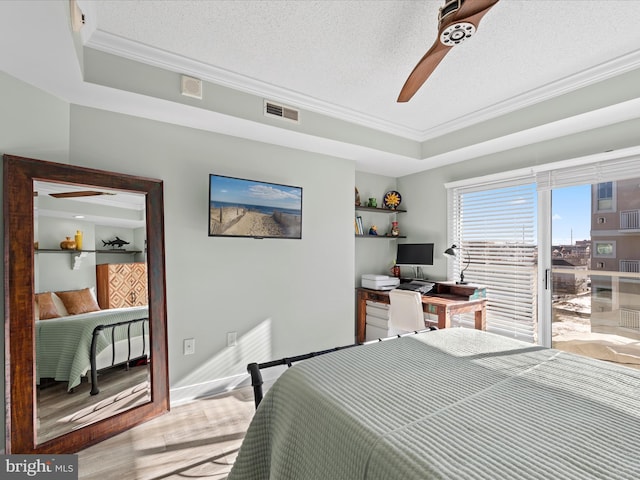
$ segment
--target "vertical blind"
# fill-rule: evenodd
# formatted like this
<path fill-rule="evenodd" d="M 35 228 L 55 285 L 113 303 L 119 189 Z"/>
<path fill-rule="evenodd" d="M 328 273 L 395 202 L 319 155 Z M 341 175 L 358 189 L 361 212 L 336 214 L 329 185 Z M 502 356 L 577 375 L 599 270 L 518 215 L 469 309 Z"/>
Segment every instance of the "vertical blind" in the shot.
<path fill-rule="evenodd" d="M 448 192 L 450 237 L 459 248 L 453 267 L 452 278 L 459 279 L 462 269 L 467 268 L 464 272 L 465 281 L 487 286 L 487 330 L 531 342 L 536 342 L 537 323 L 536 319 L 537 301 L 536 281 L 537 255 L 537 211 L 536 185 L 531 176 L 488 184 L 450 188 Z M 461 318 L 462 323 L 472 325 L 471 318 Z"/>

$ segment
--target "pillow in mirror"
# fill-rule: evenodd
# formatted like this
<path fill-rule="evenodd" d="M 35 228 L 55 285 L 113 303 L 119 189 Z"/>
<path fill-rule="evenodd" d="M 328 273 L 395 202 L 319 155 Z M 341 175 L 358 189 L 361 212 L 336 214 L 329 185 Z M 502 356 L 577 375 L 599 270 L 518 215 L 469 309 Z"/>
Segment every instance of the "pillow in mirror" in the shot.
<path fill-rule="evenodd" d="M 43 293 L 36 294 L 36 320 L 43 320 L 60 317 L 60 314 L 54 302 L 53 297 L 51 292 L 45 292 Z"/>
<path fill-rule="evenodd" d="M 51 292 L 51 296 L 58 312 L 61 317 L 64 317 L 69 315 L 69 314 L 64 304 L 60 298 L 53 292 Z"/>
<path fill-rule="evenodd" d="M 89 288 L 84 288 L 86 289 L 60 292 L 56 292 L 62 301 L 70 316 L 83 313 L 87 313 L 100 310 L 100 308 L 91 292 Z"/>

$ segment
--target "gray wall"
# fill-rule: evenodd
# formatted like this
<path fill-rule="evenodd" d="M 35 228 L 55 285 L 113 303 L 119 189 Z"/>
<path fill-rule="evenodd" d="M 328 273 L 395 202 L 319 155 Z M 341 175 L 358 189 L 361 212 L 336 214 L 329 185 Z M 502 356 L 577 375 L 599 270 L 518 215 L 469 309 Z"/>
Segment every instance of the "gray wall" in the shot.
<path fill-rule="evenodd" d="M 242 379 L 246 363 L 349 343 L 353 340 L 354 287 L 361 273 L 384 273 L 394 259 L 395 242 L 388 240 L 353 240 L 353 187 L 357 184 L 363 200 L 374 195 L 380 200 L 386 190 L 397 189 L 403 196 L 402 206 L 409 212 L 398 215 L 401 231 L 408 236 L 407 242 L 433 241 L 436 246 L 435 265 L 424 273 L 434 279 L 446 278 L 446 260 L 438 253 L 447 247 L 446 182 L 635 145 L 640 121 L 629 121 L 613 126 L 395 179 L 356 172 L 350 161 L 71 105 L 0 73 L 0 152 L 20 155 L 163 179 L 165 183 L 165 214 L 170 380 L 173 403 L 232 387 Z M 303 186 L 303 240 L 260 240 L 229 238 L 211 238 L 207 236 L 208 173 L 214 173 Z M 196 338 L 196 355 L 182 356 L 182 340 L 191 337 Z M 238 332 L 239 346 L 226 348 L 226 333 Z"/>
<path fill-rule="evenodd" d="M 395 256 L 397 240 L 389 239 L 355 238 L 355 285 L 359 287 L 362 274 L 376 274 L 389 275 Z M 362 206 L 366 204 L 369 198 L 376 198 L 378 206 L 382 206 L 383 196 L 387 191 L 396 190 L 396 179 L 384 176 L 360 172 L 356 172 L 355 185 L 359 192 Z M 356 210 L 354 215 L 362 217 L 364 227 L 366 232 L 373 224 L 377 227 L 380 235 L 390 232 L 391 222 L 396 219 L 401 222 L 404 214 L 388 214 Z M 403 203 L 400 208 L 405 208 Z"/>
<path fill-rule="evenodd" d="M 34 258 L 35 268 L 35 292 L 72 290 L 96 286 L 96 264 L 111 263 L 127 263 L 137 261 L 144 261 L 144 254 L 128 255 L 109 253 L 86 253 L 77 263 L 73 254 L 41 253 Z M 117 235 L 130 241 L 129 249 L 142 251 L 144 247 L 144 228 L 135 229 L 131 228 L 97 225 L 88 221 L 67 219 L 39 215 L 36 224 L 36 236 L 40 249 L 58 249 L 61 240 L 68 236 L 73 238 L 77 229 L 83 231 L 84 250 L 105 249 L 100 239 L 111 239 Z"/>
<path fill-rule="evenodd" d="M 353 297 L 354 287 L 353 190 L 355 175 L 354 162 L 76 106 L 71 105 L 0 73 L 0 98 L 3 114 L 0 120 L 0 152 L 156 178 L 164 179 L 165 209 L 167 302 L 171 399 L 174 404 L 197 396 L 219 392 L 232 387 L 245 378 L 246 364 L 350 343 L 354 341 Z M 207 236 L 208 176 L 215 173 L 299 186 L 303 187 L 303 219 L 302 240 L 219 238 Z M 183 338 L 196 338 L 196 353 L 187 357 L 182 354 Z M 227 332 L 238 332 L 238 347 L 226 347 Z"/>
<path fill-rule="evenodd" d="M 10 153 L 25 156 L 45 158 L 58 162 L 68 163 L 69 127 L 70 109 L 68 104 L 41 91 L 0 72 L 0 140 L 0 153 Z M 2 409 L 4 412 L 4 368 L 3 378 L 0 384 Z M 4 329 L 1 329 L 0 337 L 4 346 Z M 4 414 L 0 418 L 3 430 L 5 426 Z M 4 435 L 0 441 L 0 448 L 4 449 Z M 0 194 L 3 194 L 2 178 L 0 178 Z M 4 312 L 4 296 L 1 296 L 0 301 Z M 4 262 L 0 268 L 4 279 Z M 4 239 L 3 223 L 0 227 Z"/>
<path fill-rule="evenodd" d="M 354 263 L 351 204 L 354 181 L 354 164 L 349 161 L 77 106 L 71 106 L 70 163 L 164 180 L 165 206 L 166 268 L 170 382 L 172 403 L 232 387 L 244 377 L 247 363 L 283 357 L 353 342 L 353 275 Z M 208 176 L 210 172 L 303 187 L 303 215 L 302 240 L 287 240 L 208 237 Z M 181 354 L 185 338 L 196 338 L 196 354 L 188 356 Z M 228 332 L 237 332 L 239 346 L 230 348 L 226 345 Z"/>

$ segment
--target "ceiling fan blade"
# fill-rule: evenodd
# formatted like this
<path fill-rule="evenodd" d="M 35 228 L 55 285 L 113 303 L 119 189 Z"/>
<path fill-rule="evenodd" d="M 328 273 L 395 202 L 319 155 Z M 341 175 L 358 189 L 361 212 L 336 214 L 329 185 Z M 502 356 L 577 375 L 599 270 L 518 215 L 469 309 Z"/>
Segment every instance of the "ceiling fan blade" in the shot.
<path fill-rule="evenodd" d="M 410 100 L 417 91 L 425 82 L 452 47 L 443 45 L 438 38 L 433 45 L 422 58 L 415 67 L 407 79 L 398 97 L 397 102 L 406 102 Z"/>
<path fill-rule="evenodd" d="M 48 194 L 55 198 L 66 198 L 83 197 L 87 196 L 110 195 L 115 195 L 112 193 L 103 192 L 97 191 L 76 191 L 72 192 L 68 192 L 56 193 Z"/>
<path fill-rule="evenodd" d="M 499 0 L 467 0 L 450 13 L 443 12 L 443 10 L 455 6 L 450 2 L 445 4 L 440 13 L 445 15 L 440 18 L 438 36 L 433 45 L 416 66 L 409 76 L 400 93 L 397 102 L 407 102 L 426 81 L 448 52 L 454 46 L 464 40 L 465 35 L 460 33 L 466 29 L 470 31 L 467 37 L 474 33 L 483 17 Z M 455 34 L 460 34 L 460 38 L 455 38 Z"/>

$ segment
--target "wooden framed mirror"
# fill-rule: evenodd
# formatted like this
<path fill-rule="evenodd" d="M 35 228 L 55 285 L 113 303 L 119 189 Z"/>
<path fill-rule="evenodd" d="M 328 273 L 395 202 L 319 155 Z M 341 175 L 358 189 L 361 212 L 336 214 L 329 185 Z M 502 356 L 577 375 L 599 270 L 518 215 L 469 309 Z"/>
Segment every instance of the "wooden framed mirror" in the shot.
<path fill-rule="evenodd" d="M 74 453 L 168 411 L 169 397 L 167 353 L 163 201 L 163 185 L 161 180 L 125 175 L 99 170 L 8 155 L 4 155 L 4 251 L 5 273 L 5 355 L 6 453 Z M 40 319 L 40 306 L 36 309 L 36 256 L 40 253 L 35 244 L 36 240 L 34 222 L 34 186 L 38 184 L 68 185 L 72 188 L 128 194 L 143 198 L 144 207 L 146 251 L 144 255 L 148 304 L 148 332 L 141 335 L 150 350 L 143 356 L 149 376 L 148 390 L 137 403 L 132 403 L 123 410 L 115 410 L 113 414 L 51 436 L 42 434 L 38 412 L 38 396 L 40 380 L 36 364 L 41 342 L 36 336 L 36 313 Z M 74 269 L 71 251 L 67 260 L 70 269 Z"/>

